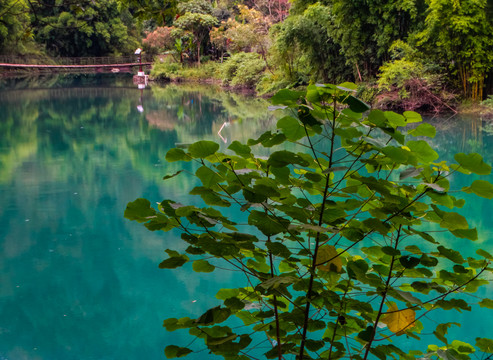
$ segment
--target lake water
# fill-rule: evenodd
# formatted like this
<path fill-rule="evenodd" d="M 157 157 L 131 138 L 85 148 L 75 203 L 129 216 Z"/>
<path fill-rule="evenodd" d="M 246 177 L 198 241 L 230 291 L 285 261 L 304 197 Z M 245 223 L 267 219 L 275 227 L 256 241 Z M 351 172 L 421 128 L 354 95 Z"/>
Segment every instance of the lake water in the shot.
<path fill-rule="evenodd" d="M 223 284 L 230 284 L 234 278 L 233 273 L 223 272 L 210 276 L 181 271 L 160 270 L 157 266 L 166 256 L 164 249 L 180 247 L 178 234 L 151 233 L 140 225 L 123 219 L 123 212 L 127 203 L 141 197 L 158 201 L 169 198 L 186 201 L 188 191 L 195 185 L 193 177 L 181 176 L 179 181 L 162 182 L 162 176 L 179 171 L 179 164 L 164 164 L 165 153 L 176 144 L 206 139 L 217 141 L 224 149 L 234 140 L 245 141 L 275 127 L 275 118 L 267 111 L 268 101 L 220 91 L 216 88 L 185 85 L 137 89 L 130 77 L 116 75 L 4 80 L 0 85 L 0 359 L 22 360 L 119 359 L 162 359 L 164 347 L 171 343 L 186 345 L 189 340 L 178 333 L 167 333 L 161 325 L 166 317 L 198 316 L 218 303 L 213 296 Z M 454 119 L 431 120 L 440 130 L 432 145 L 446 158 L 457 152 L 478 151 L 489 163 L 493 162 L 493 127 L 479 119 Z M 481 199 L 470 202 L 463 210 L 472 225 L 478 227 L 481 246 L 487 250 L 492 248 L 491 202 Z M 452 318 L 463 323 L 459 337 L 469 339 L 488 335 L 490 328 L 481 312 Z M 189 359 L 211 359 L 210 355 L 203 353 Z M 456 178 L 453 187 L 461 188 L 463 179 Z M 457 240 L 451 240 L 454 247 L 464 246 Z"/>

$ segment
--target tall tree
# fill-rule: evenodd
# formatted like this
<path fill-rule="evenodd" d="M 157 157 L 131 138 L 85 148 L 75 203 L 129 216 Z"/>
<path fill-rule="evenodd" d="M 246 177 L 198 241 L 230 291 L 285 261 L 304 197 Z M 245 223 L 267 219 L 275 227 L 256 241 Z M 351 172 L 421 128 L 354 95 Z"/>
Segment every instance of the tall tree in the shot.
<path fill-rule="evenodd" d="M 115 0 L 83 0 L 77 3 L 48 0 L 30 1 L 33 17 L 33 22 L 36 27 L 35 35 L 36 40 L 44 44 L 51 55 L 60 56 L 98 56 L 111 54 L 132 53 L 138 45 L 137 39 L 130 34 L 130 30 L 122 19 L 122 13 L 119 9 Z"/>
<path fill-rule="evenodd" d="M 489 4 L 486 0 L 429 0 L 429 12 L 426 19 L 426 29 L 418 35 L 420 45 L 424 46 L 430 55 L 435 55 L 435 59 L 450 69 L 459 79 L 464 95 L 474 100 L 481 99 L 484 80 L 486 75 L 493 68 L 493 44 L 490 37 L 493 32 L 493 20 L 491 16 L 491 0 Z"/>
<path fill-rule="evenodd" d="M 334 19 L 330 7 L 320 3 L 316 3 L 307 7 L 302 13 L 290 15 L 284 22 L 277 24 L 273 27 L 273 32 L 276 38 L 274 49 L 280 53 L 280 57 L 284 60 L 289 74 L 292 80 L 297 80 L 301 77 L 312 77 L 312 80 L 334 81 L 353 76 L 345 64 L 345 60 L 340 54 L 341 49 L 330 34 Z"/>
<path fill-rule="evenodd" d="M 212 15 L 213 9 L 209 2 L 202 0 L 192 0 L 187 2 L 179 4 L 180 16 L 175 20 L 174 25 L 177 27 L 190 32 L 193 36 L 193 43 L 195 44 L 197 57 L 197 62 L 200 66 L 201 47 L 207 45 L 203 43 L 209 42 L 209 33 L 213 26 L 217 24 L 217 19 Z"/>
<path fill-rule="evenodd" d="M 8 52 L 10 54 L 24 52 L 26 43 L 32 40 L 32 37 L 30 31 L 30 20 L 27 5 L 24 0 L 2 0 L 0 3 L 0 54 Z"/>

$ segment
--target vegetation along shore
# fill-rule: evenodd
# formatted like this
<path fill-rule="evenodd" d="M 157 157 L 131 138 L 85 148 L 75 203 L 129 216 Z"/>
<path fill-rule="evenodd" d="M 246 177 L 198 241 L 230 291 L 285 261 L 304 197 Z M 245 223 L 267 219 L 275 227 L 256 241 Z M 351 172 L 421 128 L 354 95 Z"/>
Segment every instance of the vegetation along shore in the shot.
<path fill-rule="evenodd" d="M 417 0 L 410 1 L 374 0 L 365 2 L 342 0 L 245 0 L 241 1 L 221 0 L 210 2 L 206 0 L 173 1 L 163 0 L 83 0 L 76 3 L 66 0 L 7 0 L 0 3 L 0 55 L 22 55 L 25 59 L 71 57 L 132 55 L 137 47 L 143 47 L 145 54 L 156 56 L 151 78 L 157 80 L 175 80 L 214 81 L 229 87 L 254 89 L 259 95 L 271 94 L 282 88 L 302 88 L 314 83 L 353 81 L 359 84 L 358 94 L 364 101 L 382 109 L 415 110 L 426 113 L 451 112 L 463 109 L 489 115 L 492 101 L 488 96 L 493 94 L 492 70 L 493 52 L 490 35 L 493 31 L 493 7 L 489 1 Z"/>

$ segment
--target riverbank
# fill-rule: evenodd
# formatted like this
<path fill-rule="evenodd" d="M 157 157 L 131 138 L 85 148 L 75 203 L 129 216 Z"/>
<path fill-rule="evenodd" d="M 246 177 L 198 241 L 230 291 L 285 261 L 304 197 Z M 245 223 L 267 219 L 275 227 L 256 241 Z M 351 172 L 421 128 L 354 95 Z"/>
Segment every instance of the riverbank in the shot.
<path fill-rule="evenodd" d="M 459 95 L 443 87 L 432 84 L 431 85 L 420 79 L 413 79 L 402 86 L 380 89 L 376 83 L 358 82 L 357 96 L 374 108 L 399 112 L 408 111 L 416 111 L 424 115 L 455 114 L 473 115 L 493 120 L 493 98 L 482 102 L 464 102 Z M 258 81 L 243 82 L 237 79 L 230 81 L 224 78 L 222 64 L 213 62 L 203 63 L 200 67 L 194 66 L 183 66 L 179 63 L 161 62 L 154 65 L 150 75 L 150 80 L 159 83 L 189 83 L 210 84 L 219 86 L 225 90 L 268 98 L 281 88 L 273 86 L 271 91 L 263 92 L 259 85 L 263 78 L 258 77 Z M 297 86 L 301 90 L 306 86 Z"/>

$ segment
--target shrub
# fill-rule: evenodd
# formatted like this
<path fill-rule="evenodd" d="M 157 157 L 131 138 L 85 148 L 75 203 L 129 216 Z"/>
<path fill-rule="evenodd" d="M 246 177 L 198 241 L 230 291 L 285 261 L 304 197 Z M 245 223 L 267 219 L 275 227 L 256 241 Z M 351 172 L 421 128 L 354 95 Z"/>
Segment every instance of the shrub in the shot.
<path fill-rule="evenodd" d="M 179 75 L 180 70 L 182 69 L 182 65 L 174 60 L 171 56 L 165 56 L 164 57 L 158 58 L 158 60 L 154 62 L 153 67 L 150 74 L 151 79 L 156 80 L 168 80 Z"/>
<path fill-rule="evenodd" d="M 394 87 L 402 88 L 409 80 L 423 77 L 423 66 L 420 62 L 403 59 L 398 59 L 386 63 L 380 67 L 380 70 L 378 82 L 378 86 L 383 90 L 390 90 Z"/>
<path fill-rule="evenodd" d="M 236 86 L 240 86 L 254 88 L 261 78 L 266 66 L 265 61 L 261 58 L 259 54 L 253 53 L 247 53 L 241 52 L 230 56 L 221 66 L 221 77 L 224 83 Z"/>

